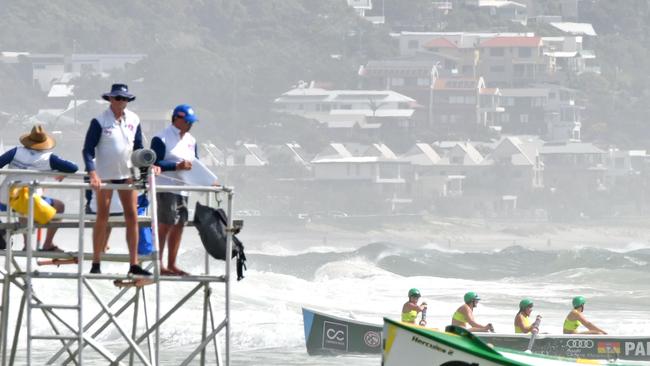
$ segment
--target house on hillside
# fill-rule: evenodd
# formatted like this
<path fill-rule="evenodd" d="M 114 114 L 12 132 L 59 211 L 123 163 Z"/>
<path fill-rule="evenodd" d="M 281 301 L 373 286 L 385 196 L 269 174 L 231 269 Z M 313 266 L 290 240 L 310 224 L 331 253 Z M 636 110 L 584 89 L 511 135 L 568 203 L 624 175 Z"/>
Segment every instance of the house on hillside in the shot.
<path fill-rule="evenodd" d="M 355 205 L 362 205 L 358 202 L 354 203 L 355 197 L 366 204 L 370 202 L 381 205 L 383 211 L 394 212 L 399 206 L 411 202 L 405 193 L 406 181 L 404 176 L 405 168 L 409 163 L 397 157 L 392 150 L 382 143 L 376 143 L 368 145 L 356 144 L 331 143 L 311 161 L 314 174 L 315 188 L 324 195 L 333 194 L 346 196 L 351 201 L 343 203 L 350 209 L 354 209 Z"/>
<path fill-rule="evenodd" d="M 488 168 L 484 171 L 483 179 L 485 183 L 485 188 L 500 197 L 505 195 L 517 197 L 532 190 L 543 187 L 543 174 L 544 168 L 538 152 L 545 142 L 535 136 L 523 136 L 506 136 L 499 142 L 492 152 L 488 154 L 481 163 Z"/>
<path fill-rule="evenodd" d="M 502 20 L 507 20 L 516 22 L 526 24 L 527 20 L 527 6 L 525 3 L 508 0 L 466 0 L 466 5 L 476 7 L 490 15 L 491 17 Z"/>
<path fill-rule="evenodd" d="M 267 158 L 271 172 L 275 177 L 288 178 L 296 178 L 305 177 L 311 174 L 311 168 L 310 157 L 298 143 L 293 142 L 279 145 L 272 145 L 265 148 L 264 153 Z"/>
<path fill-rule="evenodd" d="M 357 132 L 370 132 L 364 138 L 379 135 L 385 140 L 390 140 L 397 136 L 407 134 L 412 124 L 412 119 L 416 106 L 416 101 L 412 98 L 391 90 L 329 90 L 312 87 L 303 84 L 275 98 L 273 109 L 277 112 L 293 114 L 318 121 L 325 127 L 343 128 L 336 124 L 344 124 L 348 129 L 357 127 Z M 375 133 L 377 126 L 380 131 Z"/>
<path fill-rule="evenodd" d="M 531 83 L 545 82 L 551 79 L 555 71 L 555 59 L 543 53 L 542 41 L 541 37 L 506 37 L 498 36 L 493 38 L 484 40 L 479 45 L 480 52 L 479 73 L 486 79 L 487 85 L 501 87 L 513 87 L 524 86 Z"/>
<path fill-rule="evenodd" d="M 486 88 L 483 78 L 462 78 L 440 78 L 436 80 L 432 92 L 431 111 L 432 111 L 430 128 L 434 128 L 447 133 L 465 133 L 476 128 L 476 126 L 493 126 L 498 120 L 497 115 L 503 111 L 500 102 L 500 91 L 495 88 Z"/>
<path fill-rule="evenodd" d="M 255 167 L 259 168 L 268 166 L 269 163 L 263 151 L 257 144 L 247 143 L 243 143 L 236 148 L 231 155 L 227 156 L 226 161 L 227 166 L 232 167 L 245 167 L 250 168 Z"/>
<path fill-rule="evenodd" d="M 590 189 L 595 189 L 604 183 L 607 170 L 607 161 L 608 153 L 597 147 L 591 143 L 567 141 L 568 142 L 549 142 L 544 144 L 539 151 L 540 157 L 544 166 L 544 182 L 547 187 L 583 187 L 586 191 Z"/>

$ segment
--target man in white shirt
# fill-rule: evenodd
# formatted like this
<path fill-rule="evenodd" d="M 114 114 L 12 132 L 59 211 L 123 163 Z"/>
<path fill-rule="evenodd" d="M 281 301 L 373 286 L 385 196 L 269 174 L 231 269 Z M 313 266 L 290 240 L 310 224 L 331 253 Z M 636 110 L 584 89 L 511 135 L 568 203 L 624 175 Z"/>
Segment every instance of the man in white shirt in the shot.
<path fill-rule="evenodd" d="M 156 153 L 156 165 L 161 168 L 162 174 L 158 176 L 156 182 L 160 185 L 184 185 L 180 172 L 191 170 L 193 161 L 198 160 L 197 145 L 194 137 L 189 132 L 193 125 L 198 119 L 192 107 L 186 104 L 176 106 L 172 114 L 171 124 L 153 138 L 151 142 L 151 147 Z M 165 245 L 167 242 L 169 248 L 167 266 L 161 265 L 161 274 L 170 275 L 187 275 L 186 272 L 177 267 L 176 261 L 184 226 L 188 219 L 188 192 L 183 191 L 179 193 L 173 192 L 157 192 L 157 202 L 158 228 L 160 252 L 160 259 L 162 264 Z"/>
<path fill-rule="evenodd" d="M 110 92 L 103 94 L 102 98 L 110 102 L 110 107 L 100 115 L 92 120 L 86 135 L 82 154 L 90 180 L 90 185 L 95 191 L 97 203 L 96 221 L 93 231 L 93 261 L 90 273 L 101 273 L 100 264 L 101 254 L 108 239 L 108 233 L 107 228 L 113 190 L 100 188 L 102 183 L 124 184 L 133 182 L 130 158 L 132 151 L 143 148 L 141 127 L 139 117 L 133 112 L 127 109 L 127 104 L 135 99 L 135 96 L 129 93 L 127 84 L 113 84 Z M 145 270 L 139 265 L 137 248 L 138 242 L 137 201 L 138 192 L 134 190 L 117 190 L 122 205 L 126 224 L 126 237 L 130 258 L 130 265 L 129 274 L 150 276 L 150 272 Z"/>

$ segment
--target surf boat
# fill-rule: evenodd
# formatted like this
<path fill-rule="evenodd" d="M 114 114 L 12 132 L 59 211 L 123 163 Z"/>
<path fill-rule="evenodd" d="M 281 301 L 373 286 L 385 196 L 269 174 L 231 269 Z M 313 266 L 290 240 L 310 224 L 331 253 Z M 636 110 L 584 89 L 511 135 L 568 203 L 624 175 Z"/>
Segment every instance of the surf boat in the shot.
<path fill-rule="evenodd" d="M 368 354 L 381 354 L 382 325 L 378 324 L 363 322 L 353 319 L 334 316 L 315 310 L 303 308 L 303 314 L 306 348 L 309 355 L 331 355 L 347 353 Z M 601 359 L 622 359 L 629 360 L 650 361 L 650 337 L 645 336 L 588 335 L 538 334 L 532 344 L 531 351 L 538 354 L 576 358 Z M 520 351 L 526 351 L 530 343 L 531 334 L 473 333 L 484 342 L 498 346 Z"/>
<path fill-rule="evenodd" d="M 435 330 L 392 320 L 384 318 L 382 366 L 429 366 L 434 365 L 449 366 L 565 366 L 582 364 L 599 365 L 632 365 L 632 363 L 622 363 L 588 359 L 574 359 L 530 353 L 504 348 L 490 346 L 462 327 L 448 326 L 445 332 Z M 641 364 L 631 360 L 637 365 Z"/>

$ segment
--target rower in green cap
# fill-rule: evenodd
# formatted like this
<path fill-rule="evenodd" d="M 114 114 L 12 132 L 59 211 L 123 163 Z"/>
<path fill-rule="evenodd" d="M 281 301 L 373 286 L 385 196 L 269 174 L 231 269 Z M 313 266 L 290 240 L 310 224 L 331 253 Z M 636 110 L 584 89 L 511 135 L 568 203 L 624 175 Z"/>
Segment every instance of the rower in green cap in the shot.
<path fill-rule="evenodd" d="M 491 322 L 484 326 L 476 322 L 473 315 L 473 310 L 477 305 L 480 299 L 477 293 L 473 292 L 467 292 L 464 296 L 464 304 L 459 307 L 453 315 L 452 320 L 452 325 L 458 326 L 466 328 L 468 323 L 470 326 L 469 331 L 474 332 L 495 332 Z"/>
<path fill-rule="evenodd" d="M 583 313 L 586 300 L 583 296 L 575 296 L 572 301 L 573 309 L 569 313 L 564 321 L 563 330 L 563 334 L 607 334 L 606 332 L 587 320 Z M 578 329 L 583 324 L 588 330 L 579 333 Z"/>
<path fill-rule="evenodd" d="M 417 304 L 419 299 L 421 295 L 419 290 L 415 288 L 411 288 L 408 293 L 408 300 L 403 306 L 401 317 L 402 322 L 406 322 L 414 324 L 416 320 L 419 313 L 422 313 L 422 317 L 419 323 L 422 326 L 426 326 L 426 322 L 425 317 L 427 306 L 426 302 L 424 302 L 420 305 Z"/>
<path fill-rule="evenodd" d="M 519 310 L 515 317 L 514 322 L 515 333 L 522 333 L 526 334 L 532 332 L 538 332 L 539 319 L 540 321 L 542 316 L 538 315 L 535 322 L 531 324 L 529 317 L 530 317 L 534 305 L 532 300 L 528 298 L 525 298 L 520 301 L 519 306 Z"/>

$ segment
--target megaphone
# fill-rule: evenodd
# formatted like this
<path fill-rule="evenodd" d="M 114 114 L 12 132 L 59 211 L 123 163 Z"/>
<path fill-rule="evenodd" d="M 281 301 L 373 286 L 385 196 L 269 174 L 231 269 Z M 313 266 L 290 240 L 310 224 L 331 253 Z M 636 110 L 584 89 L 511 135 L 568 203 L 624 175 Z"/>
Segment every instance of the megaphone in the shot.
<path fill-rule="evenodd" d="M 139 170 L 139 177 L 135 177 L 142 182 L 146 182 L 148 174 L 148 168 L 154 164 L 156 160 L 156 154 L 154 150 L 144 148 L 133 151 L 130 158 L 133 166 Z M 136 175 L 135 171 L 133 175 Z"/>
<path fill-rule="evenodd" d="M 135 150 L 131 155 L 131 161 L 135 167 L 142 168 L 147 168 L 155 163 L 156 159 L 156 154 L 154 150 L 150 149 L 142 148 L 144 149 Z"/>

